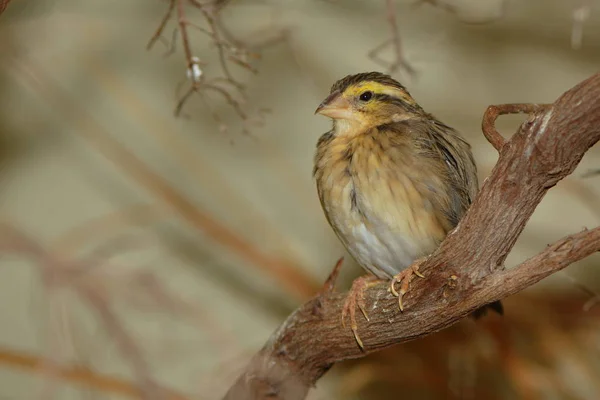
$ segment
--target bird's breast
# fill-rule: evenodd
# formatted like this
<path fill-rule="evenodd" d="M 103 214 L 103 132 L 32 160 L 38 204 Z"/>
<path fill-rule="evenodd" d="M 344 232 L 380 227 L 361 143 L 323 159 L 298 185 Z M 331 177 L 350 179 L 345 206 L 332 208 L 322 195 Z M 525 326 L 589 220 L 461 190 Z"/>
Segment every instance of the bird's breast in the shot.
<path fill-rule="evenodd" d="M 445 237 L 446 231 L 440 219 L 440 212 L 435 205 L 439 203 L 435 198 L 443 190 L 434 177 L 427 177 L 426 164 L 420 163 L 409 143 L 404 146 L 386 147 L 386 143 L 377 142 L 376 138 L 365 137 L 358 140 L 333 139 L 326 148 L 317 152 L 315 171 L 320 199 L 328 220 L 347 249 L 362 266 L 380 277 L 390 277 L 410 265 L 415 259 L 431 253 Z"/>

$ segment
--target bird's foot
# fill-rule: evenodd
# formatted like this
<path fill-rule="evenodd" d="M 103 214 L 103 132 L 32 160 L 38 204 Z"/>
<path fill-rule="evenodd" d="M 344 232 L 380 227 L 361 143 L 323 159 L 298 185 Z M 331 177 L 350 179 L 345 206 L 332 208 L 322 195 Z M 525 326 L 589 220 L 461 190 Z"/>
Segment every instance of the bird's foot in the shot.
<path fill-rule="evenodd" d="M 415 261 L 411 266 L 394 276 L 390 284 L 390 290 L 394 296 L 398 297 L 398 302 L 400 310 L 403 312 L 404 308 L 402 299 L 404 294 L 408 292 L 410 287 L 410 283 L 415 275 L 421 278 L 425 278 L 425 276 L 419 272 L 419 268 L 421 264 L 426 260 L 424 259 L 420 259 Z M 396 283 L 400 283 L 400 290 L 396 292 L 395 285 Z"/>
<path fill-rule="evenodd" d="M 369 321 L 368 315 L 365 309 L 365 304 L 364 291 L 380 282 L 380 279 L 372 275 L 367 275 L 355 279 L 345 300 L 342 310 L 342 327 L 346 327 L 345 322 L 346 316 L 350 316 L 350 326 L 357 342 L 361 349 L 365 349 L 362 342 L 357 332 L 356 309 L 358 307 L 367 321 Z"/>

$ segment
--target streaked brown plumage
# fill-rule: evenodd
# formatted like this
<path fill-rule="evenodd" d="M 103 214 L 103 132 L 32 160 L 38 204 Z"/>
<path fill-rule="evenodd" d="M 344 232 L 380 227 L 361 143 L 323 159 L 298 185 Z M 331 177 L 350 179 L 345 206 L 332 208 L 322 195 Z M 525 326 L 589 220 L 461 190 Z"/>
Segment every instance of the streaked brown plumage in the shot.
<path fill-rule="evenodd" d="M 348 251 L 360 265 L 380 279 L 392 279 L 392 292 L 396 282 L 400 282 L 399 303 L 403 310 L 402 299 L 414 274 L 420 275 L 417 264 L 409 268 L 414 262 L 431 254 L 458 223 L 468 208 L 478 189 L 476 168 L 469 144 L 454 130 L 423 110 L 412 98 L 404 87 L 387 75 L 372 72 L 348 76 L 335 83 L 330 94 L 315 112 L 333 118 L 333 129 L 319 138 L 315 159 L 314 174 L 321 203 L 328 221 Z M 350 313 L 354 333 L 360 345 L 354 313 L 357 305 L 365 314 L 361 294 L 371 277 L 356 280 L 344 310 Z"/>

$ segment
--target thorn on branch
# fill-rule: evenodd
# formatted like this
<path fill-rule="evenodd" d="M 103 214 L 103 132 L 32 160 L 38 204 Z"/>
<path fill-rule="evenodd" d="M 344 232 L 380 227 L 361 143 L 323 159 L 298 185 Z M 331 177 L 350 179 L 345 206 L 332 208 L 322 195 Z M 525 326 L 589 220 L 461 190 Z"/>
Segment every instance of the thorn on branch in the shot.
<path fill-rule="evenodd" d="M 313 314 L 320 314 L 323 304 L 322 300 L 326 296 L 334 292 L 335 288 L 335 284 L 344 261 L 344 257 L 343 256 L 338 259 L 332 271 L 329 275 L 324 284 L 318 296 L 313 309 Z"/>
<path fill-rule="evenodd" d="M 324 294 L 328 294 L 332 293 L 335 289 L 335 284 L 339 275 L 339 273 L 343 264 L 344 258 L 343 256 L 338 259 L 332 271 L 325 282 L 324 286 L 321 293 Z"/>

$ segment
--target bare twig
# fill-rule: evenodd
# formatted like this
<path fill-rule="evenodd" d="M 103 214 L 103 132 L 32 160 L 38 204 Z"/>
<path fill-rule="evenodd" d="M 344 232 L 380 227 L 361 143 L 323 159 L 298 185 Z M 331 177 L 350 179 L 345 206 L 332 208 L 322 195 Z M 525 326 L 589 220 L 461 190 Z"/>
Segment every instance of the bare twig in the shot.
<path fill-rule="evenodd" d="M 386 16 L 391 32 L 391 37 L 370 51 L 368 55 L 373 61 L 383 66 L 391 74 L 401 70 L 403 70 L 412 76 L 416 71 L 405 58 L 398 26 L 394 0 L 386 0 Z M 388 62 L 379 57 L 379 53 L 389 47 L 391 45 L 393 47 L 394 55 L 394 61 Z"/>
<path fill-rule="evenodd" d="M 169 7 L 163 18 L 160 23 L 159 26 L 151 38 L 147 45 L 147 50 L 150 50 L 156 42 L 161 36 L 167 24 L 172 16 L 173 11 L 175 7 L 175 0 L 169 0 Z"/>
<path fill-rule="evenodd" d="M 484 305 L 520 291 L 600 249 L 600 228 L 583 231 L 566 237 L 513 269 L 504 270 L 504 262 L 531 215 L 548 190 L 574 170 L 587 150 L 600 139 L 600 74 L 596 74 L 568 91 L 551 105 L 541 107 L 533 105 L 529 108 L 533 113 L 513 137 L 502 146 L 494 134 L 491 141 L 501 151 L 498 162 L 468 212 L 455 230 L 451 232 L 439 248 L 421 267 L 427 279 L 417 281 L 408 294 L 409 309 L 400 313 L 394 298 L 387 291 L 389 284 L 383 283 L 366 290 L 365 295 L 370 321 L 359 326 L 366 351 L 356 345 L 350 329 L 342 329 L 340 315 L 344 299 L 344 294 L 322 294 L 302 306 L 289 316 L 250 363 L 224 399 L 253 399 L 266 398 L 296 400 L 304 399 L 310 387 L 336 362 L 364 355 L 396 344 L 428 335 L 451 325 Z M 317 301 L 321 312 L 313 313 Z"/>
<path fill-rule="evenodd" d="M 414 74 L 415 71 L 411 65 L 407 61 L 404 56 L 400 35 L 398 28 L 395 6 L 394 0 L 386 0 L 387 16 L 388 21 L 392 35 L 392 39 L 395 55 L 395 60 L 390 67 L 390 73 L 396 72 L 400 67 L 410 74 Z"/>

